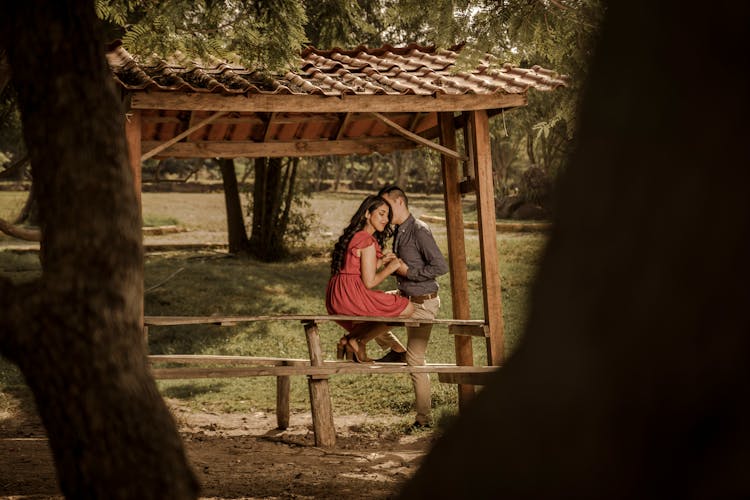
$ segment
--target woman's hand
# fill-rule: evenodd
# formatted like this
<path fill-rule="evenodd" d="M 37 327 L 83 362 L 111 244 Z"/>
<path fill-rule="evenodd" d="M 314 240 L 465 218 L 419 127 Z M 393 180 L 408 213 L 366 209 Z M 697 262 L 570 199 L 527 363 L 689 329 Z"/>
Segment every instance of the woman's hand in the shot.
<path fill-rule="evenodd" d="M 385 266 L 385 270 L 389 275 L 394 273 L 395 272 L 401 267 L 402 261 L 399 259 L 394 255 L 393 258 L 388 261 Z"/>
<path fill-rule="evenodd" d="M 387 251 L 388 252 L 384 252 L 382 257 L 377 261 L 377 268 L 379 269 L 385 266 L 393 260 L 398 258 L 397 257 L 393 252 Z"/>

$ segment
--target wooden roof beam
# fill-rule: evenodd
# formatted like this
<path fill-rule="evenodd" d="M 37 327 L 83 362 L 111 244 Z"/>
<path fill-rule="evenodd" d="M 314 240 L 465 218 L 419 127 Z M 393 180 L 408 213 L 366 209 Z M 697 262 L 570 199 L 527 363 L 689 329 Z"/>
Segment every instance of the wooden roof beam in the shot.
<path fill-rule="evenodd" d="M 264 142 L 242 141 L 196 141 L 175 143 L 159 152 L 157 157 L 192 158 L 235 158 L 315 156 L 361 154 L 366 155 L 377 152 L 383 154 L 398 150 L 415 148 L 417 143 L 398 137 L 349 139 L 335 141 L 327 140 L 282 142 L 278 141 Z M 150 151 L 160 143 L 153 141 L 143 141 L 142 146 L 142 151 Z"/>
<path fill-rule="evenodd" d="M 293 113 L 308 112 L 312 113 L 403 112 L 466 111 L 525 106 L 528 97 L 524 94 L 502 94 L 480 95 L 474 94 L 426 96 L 410 95 L 356 95 L 334 96 L 311 95 L 268 94 L 228 95 L 205 93 L 150 92 L 132 92 L 131 97 L 131 109 L 189 110 L 240 112 L 288 112 Z"/>

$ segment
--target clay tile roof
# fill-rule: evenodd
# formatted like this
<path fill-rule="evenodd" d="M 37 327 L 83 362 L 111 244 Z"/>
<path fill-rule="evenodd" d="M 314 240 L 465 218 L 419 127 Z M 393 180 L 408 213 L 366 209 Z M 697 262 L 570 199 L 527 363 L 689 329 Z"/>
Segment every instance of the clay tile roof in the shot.
<path fill-rule="evenodd" d="M 408 95 L 523 93 L 530 88 L 546 91 L 567 85 L 566 78 L 551 70 L 537 66 L 522 68 L 506 64 L 499 66 L 494 58 L 489 58 L 471 71 L 455 72 L 455 63 L 460 47 L 440 49 L 413 44 L 401 47 L 384 46 L 379 48 L 357 47 L 353 49 L 339 49 L 321 50 L 310 47 L 302 51 L 297 69 L 281 75 L 272 75 L 259 71 L 221 62 L 184 64 L 177 60 L 163 61 L 150 65 L 140 63 L 120 45 L 116 43 L 108 52 L 107 57 L 117 82 L 128 90 L 152 90 L 231 94 L 303 94 L 333 96 L 353 95 Z"/>

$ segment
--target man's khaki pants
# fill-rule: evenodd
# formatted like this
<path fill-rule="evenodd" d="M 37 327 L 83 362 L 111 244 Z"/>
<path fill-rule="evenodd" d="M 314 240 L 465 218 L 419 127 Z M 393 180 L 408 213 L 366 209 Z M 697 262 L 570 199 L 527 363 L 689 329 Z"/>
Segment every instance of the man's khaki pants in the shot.
<path fill-rule="evenodd" d="M 425 356 L 432 328 L 431 324 L 415 327 L 407 327 L 406 363 L 410 366 L 422 366 L 426 364 Z M 415 393 L 416 422 L 423 424 L 429 424 L 431 419 L 431 392 L 429 374 L 425 373 L 410 373 Z M 415 310 L 410 318 L 417 319 L 436 319 L 440 306 L 440 298 L 427 299 L 423 304 L 413 303 Z M 389 347 L 398 341 L 390 331 L 374 339 L 382 347 Z"/>

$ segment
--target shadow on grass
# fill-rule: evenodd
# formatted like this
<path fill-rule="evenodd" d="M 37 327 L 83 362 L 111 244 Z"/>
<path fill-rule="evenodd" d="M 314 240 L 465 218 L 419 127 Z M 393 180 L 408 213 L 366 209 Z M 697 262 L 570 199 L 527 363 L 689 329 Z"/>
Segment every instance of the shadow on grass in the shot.
<path fill-rule="evenodd" d="M 221 391 L 225 386 L 227 384 L 221 383 L 206 384 L 186 383 L 173 385 L 168 387 L 162 388 L 161 392 L 164 397 L 179 399 L 191 399 L 198 395 Z"/>

